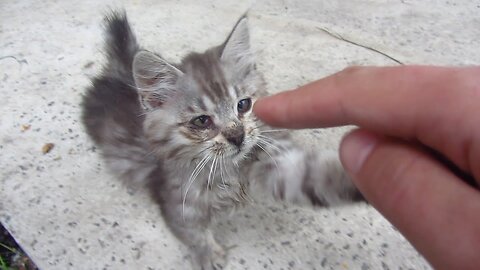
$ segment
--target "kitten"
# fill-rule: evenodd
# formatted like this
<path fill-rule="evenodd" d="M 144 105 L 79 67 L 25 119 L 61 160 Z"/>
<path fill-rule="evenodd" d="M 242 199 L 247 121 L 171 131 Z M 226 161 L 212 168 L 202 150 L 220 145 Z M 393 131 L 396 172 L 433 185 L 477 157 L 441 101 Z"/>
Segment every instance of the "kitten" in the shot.
<path fill-rule="evenodd" d="M 211 218 L 223 211 L 245 204 L 249 197 L 249 190 L 256 189 L 275 199 L 301 204 L 327 207 L 360 200 L 361 196 L 345 173 L 334 153 L 318 153 L 301 149 L 290 139 L 288 131 L 274 130 L 263 123 L 252 113 L 252 106 L 258 98 L 267 95 L 265 81 L 256 67 L 251 50 L 247 17 L 240 18 L 224 43 L 201 53 L 190 53 L 178 64 L 170 63 L 159 55 L 140 48 L 123 12 L 112 12 L 106 19 L 106 48 L 107 61 L 100 75 L 94 79 L 83 100 L 83 122 L 89 135 L 101 151 L 107 166 L 114 175 L 130 184 L 149 183 L 152 194 L 159 204 L 164 218 L 170 229 L 191 251 L 194 269 L 222 269 L 226 263 L 226 251 L 216 240 L 209 226 Z"/>

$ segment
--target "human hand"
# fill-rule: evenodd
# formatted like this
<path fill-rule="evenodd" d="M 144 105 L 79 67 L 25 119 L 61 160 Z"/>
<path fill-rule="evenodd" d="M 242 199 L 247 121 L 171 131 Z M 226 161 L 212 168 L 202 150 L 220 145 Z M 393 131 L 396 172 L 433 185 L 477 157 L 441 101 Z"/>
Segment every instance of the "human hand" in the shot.
<path fill-rule="evenodd" d="M 480 192 L 464 182 L 428 152 L 425 146 L 434 150 L 471 175 L 480 186 L 480 67 L 452 68 L 413 66 L 395 67 L 365 67 L 351 68 L 299 88 L 259 100 L 255 104 L 254 111 L 262 120 L 274 126 L 293 128 L 307 128 L 336 126 L 352 124 L 360 127 L 343 138 L 340 150 L 340 156 L 343 164 L 366 199 L 400 230 L 403 234 L 436 269 L 480 269 Z"/>

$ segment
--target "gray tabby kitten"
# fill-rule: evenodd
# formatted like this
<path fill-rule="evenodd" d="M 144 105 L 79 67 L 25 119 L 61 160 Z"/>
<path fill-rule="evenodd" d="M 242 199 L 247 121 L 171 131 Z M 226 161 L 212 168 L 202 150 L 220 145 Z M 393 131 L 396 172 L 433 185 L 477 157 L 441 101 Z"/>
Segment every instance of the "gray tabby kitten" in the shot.
<path fill-rule="evenodd" d="M 190 53 L 178 64 L 171 63 L 157 54 L 141 49 L 137 43 L 124 13 L 113 12 L 106 19 L 106 54 L 108 59 L 101 74 L 94 79 L 83 101 L 83 122 L 89 135 L 100 149 L 107 166 L 111 172 L 128 183 L 149 183 L 152 194 L 159 204 L 164 218 L 171 230 L 191 251 L 194 269 L 222 269 L 226 263 L 226 251 L 216 240 L 209 226 L 212 217 L 223 211 L 234 208 L 246 202 L 250 189 L 261 190 L 264 195 L 294 203 L 321 206 L 332 206 L 361 199 L 360 194 L 346 175 L 334 153 L 316 153 L 301 149 L 290 139 L 288 131 L 274 130 L 259 121 L 252 112 L 252 105 L 258 98 L 267 95 L 265 83 L 255 64 L 250 48 L 247 18 L 243 17 L 239 20 L 225 42 L 202 53 Z"/>

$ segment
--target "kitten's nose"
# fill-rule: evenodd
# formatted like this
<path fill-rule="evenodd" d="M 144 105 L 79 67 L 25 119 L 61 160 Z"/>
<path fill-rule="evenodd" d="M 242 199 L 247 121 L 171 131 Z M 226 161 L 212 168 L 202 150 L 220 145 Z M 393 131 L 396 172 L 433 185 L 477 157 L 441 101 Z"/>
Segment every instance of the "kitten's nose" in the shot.
<path fill-rule="evenodd" d="M 233 128 L 231 128 L 223 132 L 223 136 L 225 137 L 227 141 L 236 146 L 239 147 L 241 146 L 244 140 L 245 133 L 243 127 L 244 126 L 237 126 Z"/>

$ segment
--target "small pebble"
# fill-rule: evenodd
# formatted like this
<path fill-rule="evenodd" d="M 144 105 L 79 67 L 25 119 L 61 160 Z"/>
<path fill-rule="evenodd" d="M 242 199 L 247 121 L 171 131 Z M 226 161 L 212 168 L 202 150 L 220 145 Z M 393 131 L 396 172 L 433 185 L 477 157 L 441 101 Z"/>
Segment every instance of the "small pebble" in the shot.
<path fill-rule="evenodd" d="M 42 148 L 42 153 L 45 154 L 49 153 L 54 147 L 54 144 L 52 143 L 46 143 Z"/>

